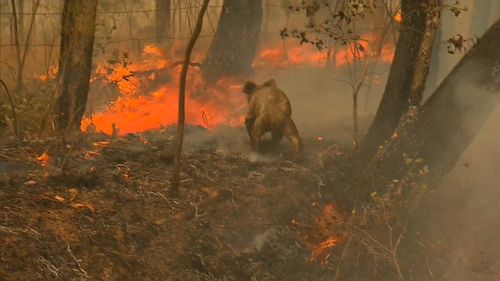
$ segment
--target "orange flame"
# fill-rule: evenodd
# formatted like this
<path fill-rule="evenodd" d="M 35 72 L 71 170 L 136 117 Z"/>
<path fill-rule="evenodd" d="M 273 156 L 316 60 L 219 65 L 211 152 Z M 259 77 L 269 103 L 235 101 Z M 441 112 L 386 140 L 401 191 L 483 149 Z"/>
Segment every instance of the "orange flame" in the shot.
<path fill-rule="evenodd" d="M 316 47 L 310 45 L 296 46 L 286 49 L 282 46 L 272 48 L 263 50 L 259 53 L 253 65 L 255 67 L 269 67 L 286 68 L 292 66 L 300 66 L 313 67 L 324 66 L 330 58 L 335 64 L 338 67 L 351 64 L 353 61 L 363 59 L 377 55 L 373 49 L 373 45 L 380 40 L 379 36 L 372 34 L 364 34 L 358 43 L 362 46 L 363 51 L 357 50 L 353 45 L 348 45 L 332 50 L 329 57 L 327 49 L 319 51 Z M 393 45 L 387 43 L 383 45 L 380 56 L 382 63 L 392 63 L 395 49 Z"/>
<path fill-rule="evenodd" d="M 116 86 L 121 96 L 104 111 L 82 120 L 81 129 L 85 132 L 93 129 L 110 135 L 117 132 L 122 135 L 156 129 L 177 123 L 177 114 L 180 65 L 173 68 L 173 63 L 167 60 L 163 50 L 153 45 L 149 45 L 144 48 L 141 61 L 133 62 L 126 61 L 128 56 L 121 62 L 98 65 L 93 80 L 100 79 Z M 188 85 L 186 91 L 186 124 L 200 126 L 210 129 L 223 125 L 234 126 L 242 126 L 244 117 L 246 102 L 245 98 L 241 91 L 241 82 L 233 77 L 224 77 L 215 84 L 208 86 L 202 79 L 200 69 L 191 67 L 188 76 Z M 319 51 L 313 46 L 295 46 L 287 50 L 282 47 L 270 48 L 260 51 L 255 60 L 253 66 L 262 70 L 272 70 L 294 66 L 318 67 L 326 64 L 329 56 L 326 51 Z M 334 54 L 330 54 L 330 58 L 334 57 L 337 67 L 352 63 L 353 59 L 363 59 L 374 54 L 369 45 L 376 40 L 376 35 L 364 35 L 364 41 L 360 41 L 365 52 L 355 52 L 349 47 L 338 48 Z M 394 46 L 387 44 L 382 48 L 381 61 L 385 63 L 393 62 Z M 197 52 L 191 61 L 202 61 L 203 55 Z M 156 84 L 163 83 L 155 88 L 149 88 Z M 157 80 L 162 77 L 162 81 Z"/>
<path fill-rule="evenodd" d="M 47 167 L 49 163 L 50 157 L 47 152 L 44 152 L 44 153 L 37 157 L 36 156 L 37 161 L 42 165 L 40 166 Z"/>
<path fill-rule="evenodd" d="M 178 89 L 178 78 L 181 67 L 169 68 L 169 62 L 163 58 L 164 52 L 151 44 L 144 49 L 145 60 L 135 64 L 121 64 L 110 66 L 98 66 L 98 74 L 109 82 L 117 86 L 122 95 L 104 111 L 82 121 L 82 130 L 86 131 L 92 126 L 98 131 L 108 134 L 113 134 L 113 123 L 121 135 L 155 129 L 177 123 Z M 238 126 L 242 124 L 245 104 L 245 98 L 240 89 L 239 82 L 229 77 L 223 78 L 214 85 L 209 87 L 204 83 L 199 69 L 191 68 L 188 77 L 188 87 L 186 91 L 186 122 L 191 125 L 198 125 L 210 129 L 221 125 Z M 148 75 L 146 80 L 154 80 L 159 72 L 167 73 L 171 78 L 172 82 L 166 84 L 148 94 L 141 94 L 148 86 L 146 82 L 138 78 L 135 73 L 153 72 Z"/>
<path fill-rule="evenodd" d="M 394 20 L 398 23 L 402 23 L 403 19 L 403 15 L 402 15 L 401 11 L 398 11 L 394 16 Z"/>
<path fill-rule="evenodd" d="M 47 72 L 35 78 L 45 83 L 56 78 L 58 73 L 58 66 L 52 65 L 54 66 L 50 66 Z"/>

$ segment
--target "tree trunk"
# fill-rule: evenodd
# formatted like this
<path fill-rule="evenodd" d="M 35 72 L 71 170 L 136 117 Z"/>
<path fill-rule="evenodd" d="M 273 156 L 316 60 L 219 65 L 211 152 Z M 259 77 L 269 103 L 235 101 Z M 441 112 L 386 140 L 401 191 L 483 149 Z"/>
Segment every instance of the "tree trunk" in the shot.
<path fill-rule="evenodd" d="M 261 0 L 248 1 L 246 0 L 224 0 L 222 9 L 217 28 L 216 35 L 209 49 L 206 57 L 202 65 L 202 73 L 207 82 L 215 82 L 223 75 L 244 75 L 250 73 L 257 46 L 258 37 L 262 20 L 262 7 Z"/>
<path fill-rule="evenodd" d="M 492 12 L 493 1 L 479 1 L 475 0 L 477 1 L 473 1 L 472 16 L 470 32 L 470 37 L 479 37 L 486 31 L 489 26 L 490 22 L 490 16 Z"/>
<path fill-rule="evenodd" d="M 442 31 L 443 24 L 441 19 L 436 31 L 436 37 L 433 46 L 429 75 L 426 90 L 427 93 L 432 93 L 436 89 L 439 84 L 440 64 L 440 60 L 442 48 L 441 42 L 443 41 L 443 29 Z"/>
<path fill-rule="evenodd" d="M 62 17 L 61 40 L 58 82 L 56 93 L 55 118 L 57 129 L 62 131 L 69 130 L 78 130 L 84 113 L 87 100 L 92 59 L 97 4 L 98 0 L 65 0 Z"/>
<path fill-rule="evenodd" d="M 24 17 L 25 13 L 25 9 L 24 0 L 18 0 L 18 8 L 19 14 L 18 12 L 19 18 L 18 16 L 19 22 L 19 36 L 22 42 L 24 39 L 25 33 L 24 29 L 25 25 Z"/>
<path fill-rule="evenodd" d="M 421 118 L 423 126 L 423 132 L 421 136 L 424 146 L 420 155 L 429 166 L 432 179 L 437 180 L 451 170 L 456 162 L 500 102 L 500 53 L 498 49 L 500 42 L 500 19 L 498 19 L 479 40 L 477 44 L 470 50 L 445 79 L 423 107 Z"/>
<path fill-rule="evenodd" d="M 406 172 L 407 168 L 404 163 L 402 156 L 412 159 L 422 159 L 429 169 L 429 173 L 425 180 L 429 184 L 434 185 L 453 168 L 456 162 L 476 135 L 500 102 L 500 53 L 497 48 L 500 43 L 500 18 L 461 60 L 444 80 L 434 93 L 421 108 L 411 107 L 407 113 L 403 115 L 398 126 L 393 133 L 393 137 L 385 142 L 378 152 L 376 156 L 365 169 L 367 176 L 363 176 L 356 192 L 359 196 L 358 200 L 366 200 L 372 192 L 386 193 L 385 183 L 393 179 L 401 179 Z"/>
<path fill-rule="evenodd" d="M 171 20 L 171 0 L 155 0 L 155 11 L 156 9 L 155 18 L 155 29 L 156 41 L 158 45 L 163 45 L 167 42 L 168 38 L 166 37 L 170 36 Z"/>
<path fill-rule="evenodd" d="M 360 152 L 363 157 L 372 157 L 378 148 L 391 134 L 398 124 L 401 117 L 407 110 L 409 106 L 410 90 L 421 46 L 426 23 L 426 14 L 420 5 L 428 2 L 425 0 L 402 0 L 402 12 L 403 20 L 394 58 L 384 93 L 373 122 L 361 143 Z"/>

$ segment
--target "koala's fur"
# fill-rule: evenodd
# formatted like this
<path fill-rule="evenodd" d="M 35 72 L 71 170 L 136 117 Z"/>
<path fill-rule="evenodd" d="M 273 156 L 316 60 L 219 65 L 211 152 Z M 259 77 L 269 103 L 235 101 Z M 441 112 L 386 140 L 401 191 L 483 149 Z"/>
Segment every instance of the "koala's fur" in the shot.
<path fill-rule="evenodd" d="M 273 78 L 260 85 L 258 85 L 251 81 L 246 82 L 243 88 L 243 92 L 247 95 L 248 101 L 248 111 L 246 117 L 245 122 L 250 139 L 253 151 L 259 151 L 262 136 L 268 132 L 272 132 L 272 140 L 273 144 L 279 143 L 284 135 L 292 142 L 293 149 L 296 154 L 301 154 L 302 150 L 302 143 L 297 129 L 291 117 L 292 110 L 290 102 L 284 92 L 278 88 Z"/>

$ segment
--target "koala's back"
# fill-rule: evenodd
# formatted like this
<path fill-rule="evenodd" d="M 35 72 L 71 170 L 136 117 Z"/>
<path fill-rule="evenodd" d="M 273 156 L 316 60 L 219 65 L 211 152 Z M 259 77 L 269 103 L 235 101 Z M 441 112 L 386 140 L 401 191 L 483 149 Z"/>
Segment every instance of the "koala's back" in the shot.
<path fill-rule="evenodd" d="M 250 109 L 255 117 L 260 119 L 259 123 L 263 124 L 266 130 L 276 130 L 282 127 L 287 123 L 291 116 L 291 104 L 284 92 L 274 86 L 263 86 L 256 90 L 251 96 L 249 105 Z"/>

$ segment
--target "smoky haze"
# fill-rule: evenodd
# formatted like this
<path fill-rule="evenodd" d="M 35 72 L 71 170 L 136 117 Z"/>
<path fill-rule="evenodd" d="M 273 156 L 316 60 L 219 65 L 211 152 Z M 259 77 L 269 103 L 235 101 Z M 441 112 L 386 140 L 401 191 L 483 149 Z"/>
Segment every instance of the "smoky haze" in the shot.
<path fill-rule="evenodd" d="M 436 280 L 481 281 L 493 276 L 500 281 L 500 108 L 497 108 L 464 153 L 456 163 L 454 168 L 433 192 L 434 199 L 426 212 L 422 211 L 422 236 L 445 248 L 447 253 L 429 253 L 430 257 L 436 256 L 445 257 L 444 268 L 429 268 Z M 317 137 L 334 140 L 349 149 L 353 147 L 353 117 L 352 86 L 361 70 L 352 66 L 344 65 L 338 67 L 310 66 L 294 66 L 263 70 L 258 69 L 250 79 L 260 83 L 274 77 L 278 85 L 288 96 L 292 104 L 292 116 L 306 145 L 306 151 Z M 459 2 L 468 8 L 461 16 L 455 17 L 450 13 L 444 12 L 442 29 L 433 55 L 437 57 L 438 66 L 431 68 L 425 95 L 427 99 L 456 63 L 462 58 L 463 54 L 448 54 L 446 40 L 452 36 L 460 34 L 467 38 L 479 37 L 500 15 L 500 0 L 467 0 Z M 150 37 L 154 33 L 150 16 L 143 13 L 116 15 L 112 18 L 98 13 L 99 22 L 94 64 L 105 61 L 114 49 L 130 51 L 131 57 L 137 57 L 144 46 L 153 41 Z M 284 7 L 283 2 L 301 3 L 297 1 L 269 0 L 264 11 L 264 23 L 259 40 L 259 50 L 278 47 L 290 50 L 298 45 L 297 41 L 287 40 L 284 44 L 279 35 L 279 30 L 286 26 L 291 29 L 304 27 L 305 16 L 291 13 Z M 220 127 L 209 134 L 202 130 L 188 132 L 185 142 L 185 153 L 192 153 L 207 143 L 215 144 L 219 152 L 249 152 L 248 136 L 243 126 L 237 129 Z M 370 72 L 368 76 L 371 81 L 361 88 L 358 101 L 359 133 L 361 137 L 370 125 L 384 91 L 390 67 L 388 63 L 379 62 Z M 201 37 L 195 48 L 195 55 L 206 52 L 212 39 L 222 0 L 211 2 Z M 51 43 L 57 46 L 59 18 L 50 14 L 37 20 L 36 26 L 42 29 L 33 40 L 33 44 L 38 44 L 41 37 L 52 38 Z M 101 85 L 91 85 L 91 109 L 95 112 L 107 106 L 109 101 L 115 99 L 118 94 Z M 26 73 L 41 73 L 51 65 L 57 65 L 58 56 L 54 54 L 45 57 L 43 62 L 36 61 L 27 65 Z M 41 45 L 33 48 L 31 56 L 38 59 L 55 50 Z M 185 39 L 172 40 L 172 48 L 166 51 L 170 54 L 182 54 Z M 61 9 L 61 1 L 52 1 L 40 11 L 49 13 Z M 190 34 L 190 25 L 177 25 L 176 34 L 182 39 Z M 180 11 L 173 19 L 180 22 L 194 21 L 195 16 Z M 3 48 L 0 57 L 2 61 L 15 56 L 14 48 Z M 359 34 L 380 33 L 380 27 L 360 27 Z M 105 0 L 100 2 L 99 12 L 107 11 L 109 7 Z M 0 37 L 2 44 L 9 41 L 8 32 L 4 32 Z M 10 75 L 8 68 L 2 67 L 0 74 L 3 78 Z M 6 30 L 9 20 L 3 16 L 1 30 Z M 391 33 L 385 41 L 394 46 L 395 40 Z M 144 9 L 154 6 L 154 1 L 142 1 L 148 4 Z M 130 37 L 135 40 L 120 41 L 123 36 Z M 445 4 L 454 4 L 457 0 L 445 0 Z M 374 20 L 376 16 L 367 15 L 367 20 Z M 2 7 L 8 7 L 7 1 L 1 1 Z M 102 41 L 107 35 L 111 42 Z M 289 147 L 285 139 L 282 146 Z M 491 8 L 482 10 L 481 5 Z M 142 7 L 127 7 L 134 10 Z M 100 52 L 103 47 L 107 52 Z M 134 28 L 129 30 L 131 24 Z"/>

